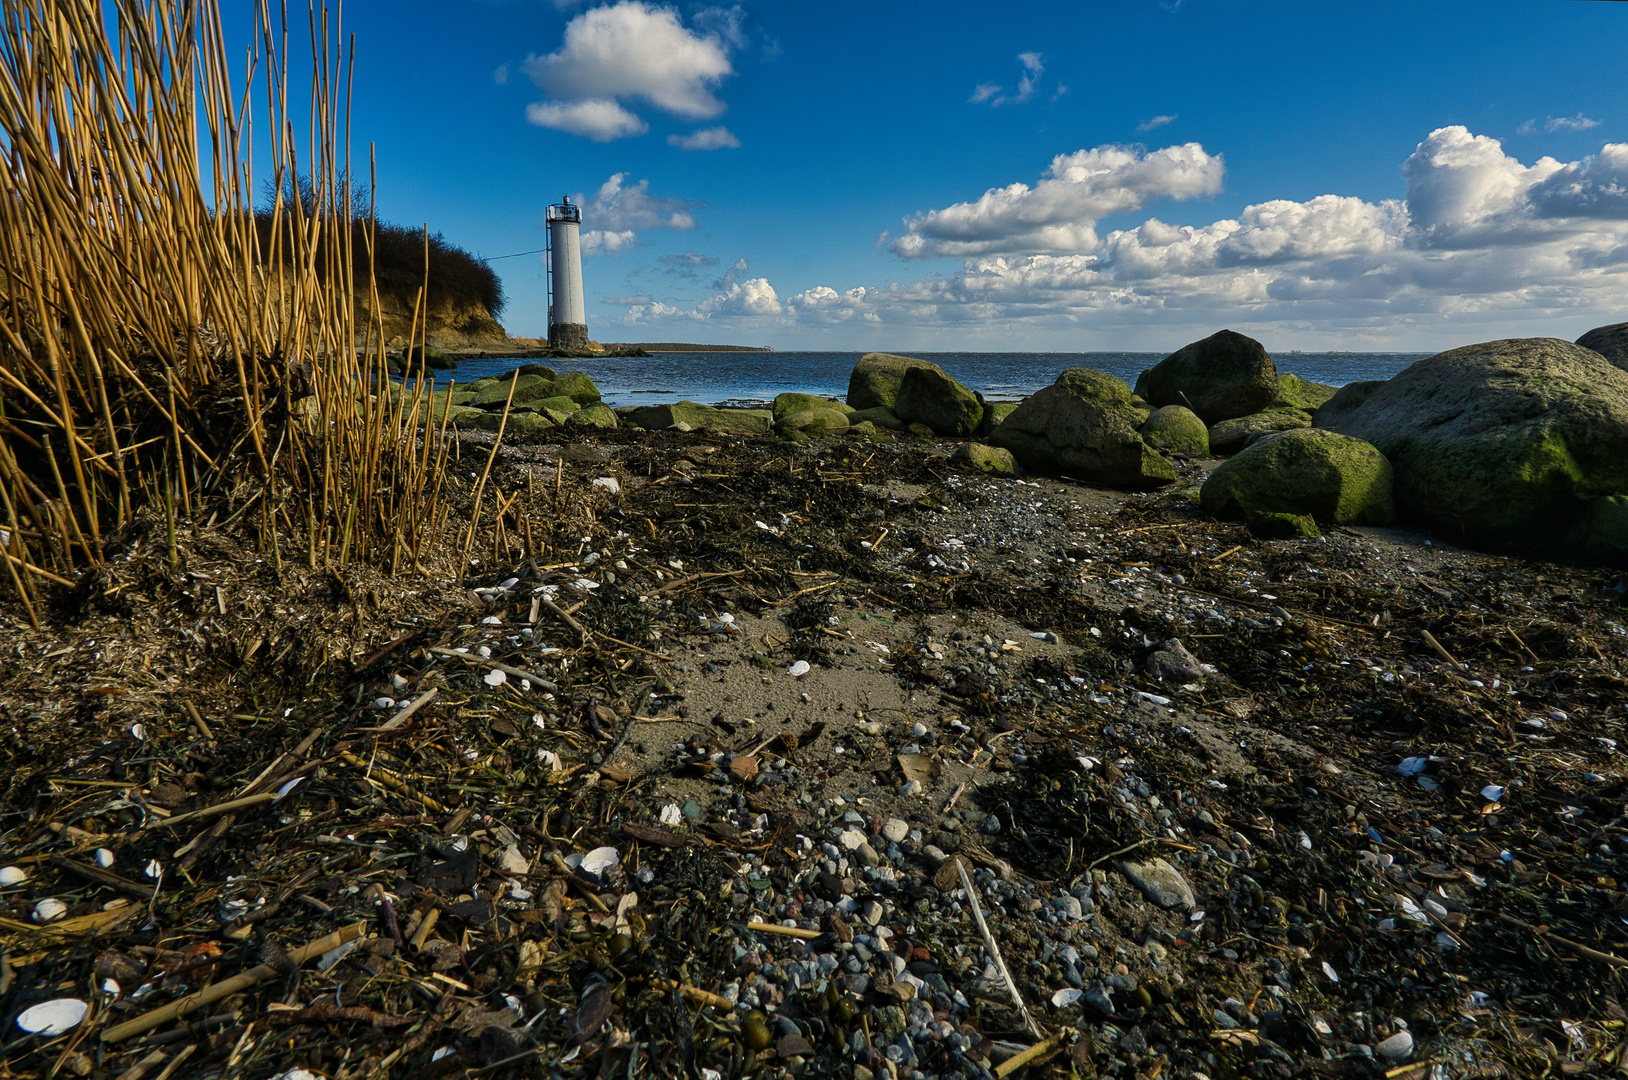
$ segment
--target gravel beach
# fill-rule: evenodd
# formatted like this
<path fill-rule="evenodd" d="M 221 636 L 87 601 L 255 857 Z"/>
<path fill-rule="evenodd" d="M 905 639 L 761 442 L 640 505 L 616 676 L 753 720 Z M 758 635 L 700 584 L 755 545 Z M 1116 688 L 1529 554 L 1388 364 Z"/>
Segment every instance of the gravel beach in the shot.
<path fill-rule="evenodd" d="M 622 430 L 504 448 L 491 477 L 509 534 L 458 575 L 450 560 L 410 579 L 274 563 L 228 532 L 198 528 L 172 566 L 159 523 L 70 592 L 38 633 L 8 610 L 0 696 L 9 777 L 0 815 L 0 1001 L 12 1074 L 323 1076 L 1040 1076 L 1191 1077 L 1608 1075 L 1620 1059 L 1627 946 L 1622 573 L 1474 554 L 1408 528 L 1332 528 L 1316 539 L 1268 541 L 1198 511 L 1193 489 L 1214 462 L 1187 459 L 1165 493 L 1115 492 L 1056 477 L 989 478 L 933 442 L 806 441 Z M 58 1035 L 27 1010 L 65 997 L 88 1004 L 89 1016 Z M 465 437 L 455 503 L 485 460 L 479 434 Z M 242 983 L 186 1009 L 159 1010 L 236 977 Z"/>

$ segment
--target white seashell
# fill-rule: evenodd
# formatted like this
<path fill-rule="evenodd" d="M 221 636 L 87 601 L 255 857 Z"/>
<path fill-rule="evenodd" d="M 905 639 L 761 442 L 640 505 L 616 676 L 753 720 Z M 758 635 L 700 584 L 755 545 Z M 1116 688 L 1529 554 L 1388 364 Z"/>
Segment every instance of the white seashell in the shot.
<path fill-rule="evenodd" d="M 119 983 L 115 980 L 111 978 L 105 978 L 101 985 L 101 990 L 105 993 L 112 997 L 117 997 L 122 993 L 122 989 Z"/>
<path fill-rule="evenodd" d="M 1505 790 L 1505 786 L 1488 784 L 1481 789 L 1481 796 L 1489 802 L 1496 803 L 1500 801 Z"/>
<path fill-rule="evenodd" d="M 396 703 L 395 699 L 388 696 L 381 696 L 376 698 L 373 703 L 374 707 L 381 710 L 386 710 L 395 707 Z"/>
<path fill-rule="evenodd" d="M 24 1031 L 44 1037 L 52 1037 L 63 1034 L 77 1026 L 84 1018 L 88 1011 L 88 1003 L 78 998 L 61 998 L 39 1004 L 27 1009 L 17 1017 L 16 1024 Z"/>
<path fill-rule="evenodd" d="M 162 877 L 163 873 L 163 865 L 155 859 L 150 861 L 143 870 L 148 878 L 156 880 Z"/>
<path fill-rule="evenodd" d="M 800 678 L 808 674 L 812 667 L 807 661 L 799 660 L 790 665 L 788 672 L 793 678 Z"/>
<path fill-rule="evenodd" d="M 494 668 L 486 673 L 483 680 L 488 686 L 495 687 L 499 687 L 505 684 L 507 680 L 507 676 L 505 672 Z"/>
<path fill-rule="evenodd" d="M 682 821 L 682 813 L 680 807 L 675 803 L 670 803 L 662 807 L 658 818 L 663 825 L 679 825 Z"/>
<path fill-rule="evenodd" d="M 1052 996 L 1051 1000 L 1054 1007 L 1063 1008 L 1076 1002 L 1084 995 L 1080 989 L 1070 987 L 1058 990 Z"/>
<path fill-rule="evenodd" d="M 111 850 L 104 848 L 99 848 L 95 853 L 94 858 L 97 865 L 102 868 L 106 869 L 114 865 L 115 859 L 115 855 Z"/>
<path fill-rule="evenodd" d="M 279 801 L 285 797 L 291 792 L 303 781 L 304 777 L 295 777 L 279 787 L 273 802 Z"/>
<path fill-rule="evenodd" d="M 32 917 L 35 921 L 43 924 L 53 922 L 65 916 L 68 908 L 64 902 L 55 898 L 46 898 L 39 901 L 35 906 L 32 913 Z"/>
<path fill-rule="evenodd" d="M 620 861 L 619 852 L 615 848 L 606 846 L 594 849 L 584 855 L 580 864 L 580 869 L 590 874 L 598 876 L 618 865 Z"/>
<path fill-rule="evenodd" d="M 139 741 L 144 741 L 147 737 L 147 731 L 143 724 L 138 723 L 133 725 L 129 730 L 132 737 Z"/>
<path fill-rule="evenodd" d="M 0 869 L 0 887 L 6 887 L 20 884 L 26 880 L 27 876 L 26 872 L 17 866 L 8 866 Z"/>

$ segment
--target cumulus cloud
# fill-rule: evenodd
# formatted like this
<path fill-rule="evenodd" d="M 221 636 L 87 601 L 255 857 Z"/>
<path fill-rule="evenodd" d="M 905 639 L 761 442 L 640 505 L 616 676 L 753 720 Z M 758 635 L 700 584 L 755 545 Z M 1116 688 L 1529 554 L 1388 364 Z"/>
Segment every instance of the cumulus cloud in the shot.
<path fill-rule="evenodd" d="M 718 280 L 713 283 L 713 289 L 728 290 L 743 277 L 749 267 L 746 259 L 739 257 L 732 266 L 728 268 Z"/>
<path fill-rule="evenodd" d="M 1179 114 L 1162 114 L 1153 117 L 1139 124 L 1136 130 L 1144 133 L 1170 124 L 1178 119 Z"/>
<path fill-rule="evenodd" d="M 585 228 L 579 240 L 583 255 L 613 255 L 640 246 L 638 231 L 654 229 L 685 231 L 695 228 L 696 222 L 691 211 L 699 205 L 696 201 L 650 195 L 648 178 L 631 185 L 626 183 L 629 173 L 621 172 L 610 176 L 594 194 L 586 199 L 579 197 Z"/>
<path fill-rule="evenodd" d="M 844 289 L 821 283 L 781 298 L 764 278 L 733 282 L 716 296 L 672 317 L 692 319 L 733 318 L 759 328 L 895 326 L 963 342 L 967 334 L 1149 330 L 1162 334 L 1189 323 L 1194 333 L 1221 325 L 1293 329 L 1302 341 L 1414 347 L 1441 334 L 1452 340 L 1540 331 L 1554 320 L 1593 311 L 1605 322 L 1628 293 L 1628 143 L 1605 143 L 1597 153 L 1568 163 L 1545 157 L 1527 164 L 1506 153 L 1499 141 L 1454 125 L 1431 132 L 1402 164 L 1400 197 L 1374 201 L 1340 194 L 1259 202 L 1206 224 L 1171 224 L 1156 217 L 1099 236 L 1079 223 L 1163 196 L 1205 193 L 1220 185 L 1220 160 L 1194 145 L 1158 171 L 1144 164 L 1157 156 L 1110 146 L 1059 157 L 1041 185 L 995 189 L 981 199 L 911 218 L 904 240 L 969 246 L 959 271 L 918 280 Z M 1035 235 L 1057 243 L 1036 251 Z M 640 317 L 656 318 L 648 304 Z"/>
<path fill-rule="evenodd" d="M 697 33 L 684 26 L 677 11 L 636 0 L 625 0 L 587 11 L 568 22 L 560 49 L 548 55 L 528 58 L 523 70 L 552 100 L 533 104 L 526 112 L 530 122 L 603 141 L 643 133 L 649 126 L 619 103 L 626 100 L 645 101 L 656 108 L 687 120 L 711 119 L 721 114 L 726 107 L 713 91 L 732 73 L 726 29 Z"/>
<path fill-rule="evenodd" d="M 1579 112 L 1575 117 L 1548 117 L 1541 123 L 1535 119 L 1528 120 L 1517 128 L 1517 133 L 1524 135 L 1534 134 L 1541 130 L 1545 133 L 1553 133 L 1559 131 L 1583 131 L 1599 126 L 1600 122 Z"/>
<path fill-rule="evenodd" d="M 698 130 L 687 135 L 672 134 L 667 137 L 668 144 L 687 151 L 738 148 L 741 144 L 739 139 L 725 127 L 718 126 Z"/>
<path fill-rule="evenodd" d="M 1020 182 L 986 191 L 979 199 L 913 215 L 905 220 L 905 232 L 890 245 L 895 254 L 911 259 L 1054 252 L 1090 251 L 1097 245 L 1096 222 L 1106 215 L 1138 209 L 1157 198 L 1188 199 L 1215 194 L 1220 191 L 1225 169 L 1223 158 L 1209 154 L 1196 142 L 1149 152 L 1138 146 L 1109 145 L 1055 157 L 1041 180 L 1033 187 Z"/>
<path fill-rule="evenodd" d="M 1016 90 L 1009 95 L 1001 84 L 990 82 L 979 83 L 968 101 L 975 104 L 988 104 L 992 107 L 1021 103 L 1030 99 L 1036 91 L 1040 79 L 1044 72 L 1043 57 L 1039 52 L 1028 51 L 1017 55 L 1022 71 Z M 1066 87 L 1059 87 L 1057 97 L 1066 91 Z"/>
<path fill-rule="evenodd" d="M 502 64 L 495 69 L 493 75 L 493 80 L 496 85 L 507 85 L 509 73 L 507 64 Z"/>
<path fill-rule="evenodd" d="M 633 135 L 641 134 L 648 130 L 648 125 L 640 118 L 610 99 L 588 99 L 568 102 L 534 102 L 527 106 L 526 117 L 532 124 L 583 136 L 602 143 Z"/>

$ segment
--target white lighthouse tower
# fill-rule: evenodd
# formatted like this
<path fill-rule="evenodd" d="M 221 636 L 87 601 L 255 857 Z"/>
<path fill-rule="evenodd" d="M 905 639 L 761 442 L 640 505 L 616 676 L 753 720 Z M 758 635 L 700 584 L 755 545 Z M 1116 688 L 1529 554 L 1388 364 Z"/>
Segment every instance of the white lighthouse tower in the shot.
<path fill-rule="evenodd" d="M 556 349 L 587 349 L 589 340 L 586 322 L 579 239 L 581 208 L 565 196 L 560 204 L 549 205 L 546 212 L 549 258 L 549 316 L 548 335 L 550 347 Z"/>

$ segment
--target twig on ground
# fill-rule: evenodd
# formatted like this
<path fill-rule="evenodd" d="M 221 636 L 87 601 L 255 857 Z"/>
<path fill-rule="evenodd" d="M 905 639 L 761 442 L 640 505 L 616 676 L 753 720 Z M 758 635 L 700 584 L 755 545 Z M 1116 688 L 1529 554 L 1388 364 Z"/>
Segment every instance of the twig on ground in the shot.
<path fill-rule="evenodd" d="M 957 860 L 956 865 L 959 876 L 979 930 L 987 947 L 994 958 L 997 968 L 1011 996 L 1029 1031 L 1038 1039 L 1045 1038 L 1043 1033 L 1033 1018 L 1023 1000 L 1015 982 L 1010 975 L 998 946 L 987 924 L 974 886 L 967 871 L 965 861 Z"/>

